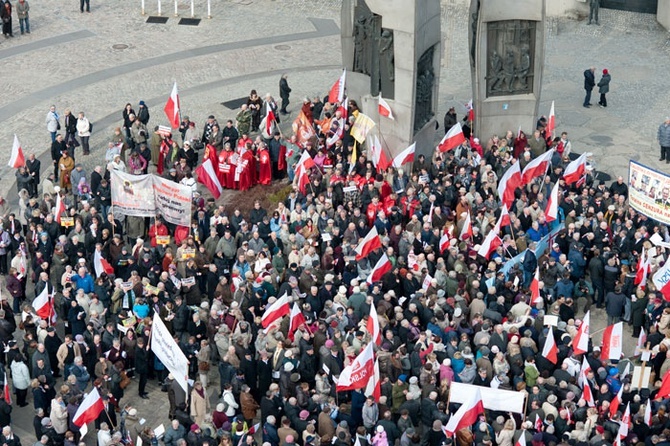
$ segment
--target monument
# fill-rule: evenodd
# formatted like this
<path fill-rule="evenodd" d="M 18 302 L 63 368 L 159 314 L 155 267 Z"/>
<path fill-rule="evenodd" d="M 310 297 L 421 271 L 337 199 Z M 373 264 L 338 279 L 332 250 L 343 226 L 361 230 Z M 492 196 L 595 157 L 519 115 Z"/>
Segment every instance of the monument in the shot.
<path fill-rule="evenodd" d="M 362 111 L 377 123 L 371 132 L 378 134 L 383 145 L 393 157 L 417 141 L 417 155 L 422 153 L 429 157 L 434 148 L 434 144 L 441 51 L 441 13 L 439 0 L 343 0 L 341 21 L 343 65 L 347 70 L 346 91 L 348 97 L 355 100 Z M 378 115 L 378 98 L 380 94 L 393 110 L 395 121 Z"/>
<path fill-rule="evenodd" d="M 539 105 L 544 61 L 545 39 L 544 21 L 545 13 L 545 0 L 516 0 L 512 1 L 492 0 L 471 0 L 470 9 L 469 44 L 473 91 L 473 103 L 475 112 L 474 133 L 481 138 L 487 138 L 494 134 L 500 135 L 509 130 L 515 131 L 520 126 L 526 132 L 534 130 L 536 121 L 539 116 Z"/>

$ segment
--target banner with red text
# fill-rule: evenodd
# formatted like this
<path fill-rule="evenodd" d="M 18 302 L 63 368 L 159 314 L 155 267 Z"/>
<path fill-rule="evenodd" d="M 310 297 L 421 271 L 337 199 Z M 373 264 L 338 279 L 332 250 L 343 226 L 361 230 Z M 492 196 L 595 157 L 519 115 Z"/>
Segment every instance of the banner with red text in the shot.
<path fill-rule="evenodd" d="M 632 208 L 648 217 L 665 224 L 670 224 L 670 176 L 658 171 L 633 161 L 629 162 L 629 202 Z"/>

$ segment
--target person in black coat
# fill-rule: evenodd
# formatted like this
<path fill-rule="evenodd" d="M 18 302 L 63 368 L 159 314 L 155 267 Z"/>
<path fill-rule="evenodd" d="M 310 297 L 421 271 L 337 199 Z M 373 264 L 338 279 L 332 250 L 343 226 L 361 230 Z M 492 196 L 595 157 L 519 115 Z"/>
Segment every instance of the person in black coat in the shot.
<path fill-rule="evenodd" d="M 37 197 L 38 191 L 37 186 L 40 181 L 40 176 L 41 164 L 40 160 L 36 158 L 34 153 L 31 153 L 28 160 L 26 161 L 26 165 L 29 175 L 33 178 L 32 190 L 29 191 L 31 197 Z"/>
<path fill-rule="evenodd" d="M 116 414 L 114 406 L 110 401 L 109 395 L 102 395 L 103 405 L 103 409 L 100 413 L 98 417 L 95 421 L 95 428 L 100 430 L 100 425 L 103 421 L 109 425 L 107 426 L 117 426 L 117 421 Z"/>
<path fill-rule="evenodd" d="M 147 377 L 149 370 L 149 346 L 145 345 L 144 338 L 139 337 L 137 340 L 137 344 L 135 348 L 135 373 L 139 376 L 138 391 L 138 395 L 144 399 L 149 399 L 148 395 L 146 391 Z"/>
<path fill-rule="evenodd" d="M 290 102 L 289 97 L 292 90 L 289 86 L 287 80 L 287 74 L 282 74 L 281 78 L 279 83 L 280 97 L 282 101 L 280 113 L 284 115 L 289 113 L 286 108 Z"/>
<path fill-rule="evenodd" d="M 7 426 L 11 425 L 11 418 L 12 406 L 8 404 L 5 400 L 3 396 L 0 396 L 0 426 Z"/>
<path fill-rule="evenodd" d="M 56 182 L 58 180 L 59 168 L 58 163 L 62 155 L 63 151 L 67 150 L 67 147 L 62 135 L 58 134 L 55 140 L 51 146 L 51 151 L 52 163 L 54 167 L 54 173 Z"/>
<path fill-rule="evenodd" d="M 256 369 L 258 380 L 258 391 L 259 395 L 265 395 L 269 389 L 272 382 L 272 365 L 268 357 L 268 353 L 264 350 L 260 352 L 260 358 L 257 360 Z"/>
<path fill-rule="evenodd" d="M 590 103 L 592 91 L 595 85 L 595 78 L 594 74 L 595 70 L 595 67 L 591 67 L 584 71 L 584 88 L 586 93 L 583 105 L 585 107 L 589 107 L 593 104 Z"/>

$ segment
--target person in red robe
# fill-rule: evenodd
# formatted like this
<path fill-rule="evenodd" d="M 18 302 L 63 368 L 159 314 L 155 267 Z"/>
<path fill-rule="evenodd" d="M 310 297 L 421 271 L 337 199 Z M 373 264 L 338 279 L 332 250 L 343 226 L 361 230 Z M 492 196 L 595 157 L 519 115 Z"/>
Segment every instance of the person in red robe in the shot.
<path fill-rule="evenodd" d="M 169 235 L 169 232 L 167 226 L 163 224 L 162 220 L 158 218 L 155 222 L 149 229 L 150 243 L 153 248 L 157 247 L 156 236 L 162 236 Z"/>
<path fill-rule="evenodd" d="M 249 138 L 248 134 L 244 133 L 246 134 L 242 134 L 241 138 L 237 141 L 237 146 L 238 150 L 240 148 L 246 147 L 247 143 L 249 143 L 250 144 L 254 142 Z"/>
<path fill-rule="evenodd" d="M 380 199 L 376 196 L 372 198 L 372 202 L 368 205 L 366 213 L 368 220 L 368 226 L 372 227 L 379 211 L 384 211 L 384 207 L 383 203 L 378 200 Z"/>
<path fill-rule="evenodd" d="M 161 140 L 159 152 L 157 168 L 157 172 L 159 175 L 163 175 L 166 160 L 172 148 L 173 142 L 171 138 L 165 138 Z"/>
<path fill-rule="evenodd" d="M 258 183 L 263 185 L 267 185 L 271 184 L 272 178 L 272 168 L 270 154 L 267 145 L 264 143 L 260 143 L 260 147 L 258 152 L 259 172 L 259 176 Z"/>
<path fill-rule="evenodd" d="M 229 184 L 228 180 L 230 169 L 229 158 L 233 153 L 228 142 L 218 156 L 218 163 L 217 176 L 222 187 L 227 188 L 232 188 L 235 184 Z"/>
<path fill-rule="evenodd" d="M 253 174 L 251 169 L 256 165 L 253 163 L 254 157 L 250 144 L 247 147 L 243 148 L 240 155 L 236 173 L 236 179 L 238 182 L 238 188 L 243 191 L 250 189 L 253 185 Z"/>

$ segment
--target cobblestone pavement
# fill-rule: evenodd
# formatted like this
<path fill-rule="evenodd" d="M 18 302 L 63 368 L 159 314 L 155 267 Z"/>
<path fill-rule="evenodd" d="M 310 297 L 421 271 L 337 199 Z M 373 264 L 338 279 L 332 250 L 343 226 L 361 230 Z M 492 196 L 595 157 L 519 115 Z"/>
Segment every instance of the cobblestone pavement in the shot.
<path fill-rule="evenodd" d="M 325 93 L 340 72 L 339 0 L 238 0 L 212 1 L 212 19 L 206 19 L 206 1 L 196 0 L 196 16 L 203 19 L 198 26 L 180 26 L 174 15 L 174 2 L 163 2 L 163 15 L 170 18 L 166 24 L 147 24 L 140 14 L 140 0 L 92 0 L 92 13 L 79 13 L 77 0 L 51 0 L 46 3 L 31 3 L 31 35 L 20 35 L 16 21 L 14 39 L 0 39 L 0 77 L 3 81 L 3 93 L 0 97 L 0 166 L 7 164 L 14 132 L 19 136 L 25 152 L 44 153 L 51 143 L 43 121 L 50 104 L 56 104 L 61 114 L 66 107 L 85 111 L 95 126 L 91 140 L 93 155 L 79 158 L 89 172 L 102 161 L 102 151 L 114 126 L 119 126 L 124 103 L 144 100 L 151 107 L 152 125 L 166 122 L 162 109 L 175 79 L 179 84 L 183 112 L 200 124 L 211 113 L 221 121 L 234 117 L 236 111 L 225 108 L 221 102 L 247 96 L 252 88 L 277 95 L 279 75 L 286 72 L 293 91 L 291 109 L 296 110 L 302 97 Z M 575 151 L 591 151 L 596 155 L 599 169 L 614 174 L 626 174 L 629 158 L 654 166 L 658 148 L 655 138 L 656 127 L 669 112 L 666 80 L 670 65 L 670 38 L 653 16 L 601 9 L 601 26 L 587 26 L 583 18 L 553 19 L 547 22 L 546 58 L 541 113 L 548 113 L 551 101 L 555 99 L 558 131 L 568 130 Z M 448 0 L 443 0 L 443 53 L 438 120 L 452 104 L 462 113 L 471 95 L 467 43 L 466 9 Z M 583 109 L 582 72 L 591 65 L 596 66 L 599 78 L 602 68 L 608 68 L 613 78 L 607 108 Z M 154 381 L 149 386 L 151 400 L 136 399 L 136 382 L 126 389 L 126 400 L 136 405 L 150 427 L 167 420 L 167 400 Z M 31 407 L 14 409 L 13 418 L 24 444 L 34 441 Z M 0 188 L 12 201 L 15 196 L 13 171 L 3 166 L 0 170 Z M 600 310 L 592 315 L 592 331 L 597 334 L 604 326 L 604 314 Z M 178 0 L 178 13 L 190 18 L 190 2 Z M 147 16 L 156 14 L 156 0 L 146 0 Z M 43 157 L 43 174 L 48 170 L 50 159 Z M 632 340 L 626 338 L 625 351 L 633 350 Z M 88 434 L 87 444 L 95 444 L 94 435 Z"/>

